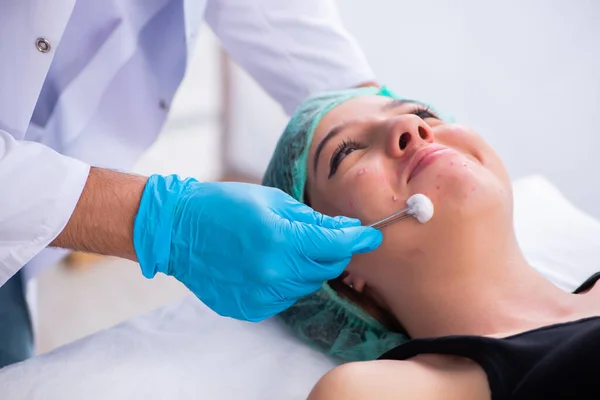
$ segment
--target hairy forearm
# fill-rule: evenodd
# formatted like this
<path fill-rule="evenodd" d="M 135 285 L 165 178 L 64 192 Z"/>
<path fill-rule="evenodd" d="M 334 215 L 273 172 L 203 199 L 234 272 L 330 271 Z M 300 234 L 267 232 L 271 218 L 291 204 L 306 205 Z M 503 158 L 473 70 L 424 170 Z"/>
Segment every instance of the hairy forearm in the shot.
<path fill-rule="evenodd" d="M 123 173 L 97 168 L 92 168 L 82 194 L 74 211 L 66 227 L 50 245 L 56 247 L 107 255 L 115 256 L 137 261 L 133 243 L 133 232 L 134 220 L 138 210 L 142 193 L 147 181 L 146 177 Z"/>
<path fill-rule="evenodd" d="M 356 88 L 370 87 L 374 87 L 378 88 L 382 87 L 377 82 L 373 81 L 367 81 L 369 82 L 365 82 L 356 86 Z"/>

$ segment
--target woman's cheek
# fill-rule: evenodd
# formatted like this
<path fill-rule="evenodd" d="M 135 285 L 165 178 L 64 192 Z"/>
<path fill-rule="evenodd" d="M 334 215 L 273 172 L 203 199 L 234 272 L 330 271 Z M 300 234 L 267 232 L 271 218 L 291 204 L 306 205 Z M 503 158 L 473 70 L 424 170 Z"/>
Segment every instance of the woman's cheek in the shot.
<path fill-rule="evenodd" d="M 367 167 L 361 167 L 349 172 L 346 178 L 340 186 L 331 188 L 328 192 L 337 197 L 331 201 L 338 206 L 343 215 L 356 218 L 363 220 L 371 205 L 372 197 L 368 196 L 369 191 L 371 190 L 370 185 L 374 176 L 371 169 Z"/>
<path fill-rule="evenodd" d="M 365 223 L 370 223 L 380 219 L 396 211 L 399 206 L 399 197 L 392 189 L 388 177 L 375 168 L 366 167 L 362 167 L 353 172 L 346 183 L 343 190 L 333 191 L 344 198 L 344 209 L 347 210 L 348 216 L 352 216 L 358 218 Z"/>
<path fill-rule="evenodd" d="M 335 192 L 336 196 L 340 196 L 344 204 L 342 206 L 347 216 L 362 219 L 365 217 L 365 213 L 368 209 L 369 205 L 368 196 L 365 196 L 365 191 L 359 184 L 355 183 L 356 184 L 351 184 L 343 190 Z"/>
<path fill-rule="evenodd" d="M 356 215 L 357 213 L 357 209 L 355 201 L 353 198 L 348 198 L 347 203 L 348 216 L 349 215 Z"/>

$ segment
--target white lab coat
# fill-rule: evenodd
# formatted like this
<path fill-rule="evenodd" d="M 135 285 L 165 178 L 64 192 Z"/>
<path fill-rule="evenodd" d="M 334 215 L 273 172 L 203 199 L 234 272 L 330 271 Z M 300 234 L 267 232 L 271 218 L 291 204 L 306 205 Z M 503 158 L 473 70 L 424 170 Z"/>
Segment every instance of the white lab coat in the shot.
<path fill-rule="evenodd" d="M 90 165 L 127 170 L 158 135 L 165 120 L 169 106 L 185 72 L 188 57 L 203 16 L 232 57 L 254 77 L 289 113 L 308 95 L 317 91 L 348 87 L 373 79 L 373 75 L 361 51 L 341 25 L 333 0 L 4 0 L 0 7 L 0 286 L 25 264 L 31 267 L 47 265 L 56 258 L 46 246 L 59 234 L 69 220 L 86 181 Z M 38 38 L 45 39 L 50 46 L 46 52 Z"/>

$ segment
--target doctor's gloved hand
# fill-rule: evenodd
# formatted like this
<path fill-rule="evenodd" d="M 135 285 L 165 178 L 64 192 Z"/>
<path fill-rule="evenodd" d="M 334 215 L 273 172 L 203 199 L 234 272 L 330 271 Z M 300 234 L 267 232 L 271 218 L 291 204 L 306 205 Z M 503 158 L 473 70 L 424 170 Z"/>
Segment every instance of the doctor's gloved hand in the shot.
<path fill-rule="evenodd" d="M 378 230 L 360 225 L 358 220 L 341 217 L 332 218 L 319 213 L 277 189 L 252 184 L 199 182 L 194 179 L 181 180 L 176 176 L 152 175 L 144 190 L 134 226 L 134 247 L 144 276 L 151 279 L 158 271 L 173 276 L 182 282 L 204 303 L 218 314 L 242 320 L 259 321 L 277 314 L 294 304 L 298 298 L 317 291 L 325 281 L 340 276 L 354 254 L 372 251 L 380 245 L 382 237 Z"/>

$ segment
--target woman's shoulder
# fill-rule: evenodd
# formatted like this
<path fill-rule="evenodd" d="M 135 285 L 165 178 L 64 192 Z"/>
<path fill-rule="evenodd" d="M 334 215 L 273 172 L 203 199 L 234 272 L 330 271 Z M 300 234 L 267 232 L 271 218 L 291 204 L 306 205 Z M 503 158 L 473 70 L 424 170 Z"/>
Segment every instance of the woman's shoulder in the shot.
<path fill-rule="evenodd" d="M 470 361 L 460 358 L 432 355 L 426 355 L 404 361 L 388 360 L 382 360 L 350 363 L 339 366 L 325 374 L 315 386 L 309 396 L 308 400 L 368 399 L 386 400 L 396 399 L 451 400 L 458 399 L 465 400 L 474 399 L 478 400 L 490 398 L 490 392 L 486 375 L 478 365 Z"/>

